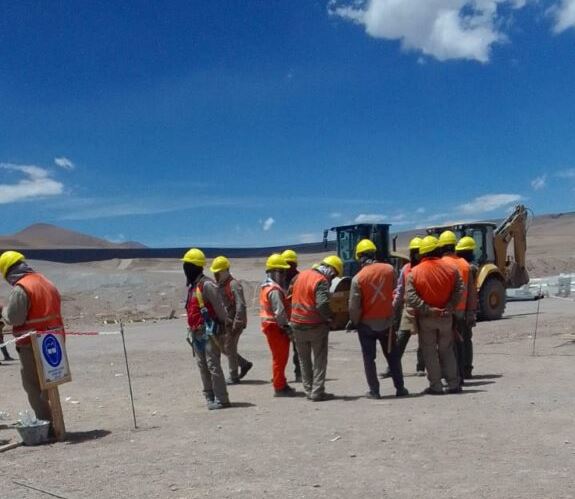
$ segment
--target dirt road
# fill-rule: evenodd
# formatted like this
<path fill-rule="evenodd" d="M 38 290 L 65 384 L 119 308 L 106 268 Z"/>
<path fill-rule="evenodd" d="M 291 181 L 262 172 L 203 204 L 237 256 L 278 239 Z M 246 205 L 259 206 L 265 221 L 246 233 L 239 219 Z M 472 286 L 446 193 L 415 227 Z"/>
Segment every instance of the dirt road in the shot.
<path fill-rule="evenodd" d="M 327 387 L 340 398 L 319 404 L 302 399 L 273 399 L 270 383 L 270 356 L 254 316 L 242 340 L 241 351 L 256 365 L 243 384 L 230 389 L 233 408 L 208 413 L 202 399 L 197 370 L 184 337 L 184 322 L 177 320 L 128 328 L 127 339 L 140 429 L 133 431 L 120 337 L 70 338 L 68 343 L 74 382 L 60 388 L 69 434 L 68 442 L 32 448 L 19 448 L 0 455 L 0 497 L 15 499 L 46 497 L 14 483 L 19 481 L 67 498 L 112 498 L 279 497 L 283 498 L 386 497 L 393 498 L 436 497 L 575 497 L 575 387 L 573 380 L 575 302 L 546 298 L 541 305 L 536 357 L 530 356 L 537 303 L 509 303 L 506 320 L 480 324 L 476 330 L 475 376 L 462 394 L 439 397 L 419 396 L 427 380 L 413 376 L 415 339 L 411 341 L 405 359 L 406 385 L 414 396 L 396 400 L 390 380 L 382 382 L 383 401 L 363 399 L 366 389 L 359 345 L 355 334 L 335 333 L 331 335 Z M 14 414 L 27 406 L 20 384 L 17 363 L 0 366 L 1 393 L 0 408 Z M 0 438 L 15 436 L 4 430 Z"/>

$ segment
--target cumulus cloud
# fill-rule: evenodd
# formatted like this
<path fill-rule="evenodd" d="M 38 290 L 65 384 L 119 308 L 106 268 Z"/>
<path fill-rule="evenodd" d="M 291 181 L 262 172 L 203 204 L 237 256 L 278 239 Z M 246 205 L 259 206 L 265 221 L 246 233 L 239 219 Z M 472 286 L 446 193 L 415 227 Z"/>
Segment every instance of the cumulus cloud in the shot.
<path fill-rule="evenodd" d="M 502 30 L 510 9 L 520 9 L 526 5 L 527 0 L 331 0 L 328 8 L 330 14 L 363 26 L 369 36 L 390 40 L 399 40 L 403 49 L 420 52 L 441 61 L 456 59 L 474 60 L 484 63 L 489 61 L 491 48 L 495 44 L 504 42 L 508 39 Z M 570 2 L 574 0 L 564 0 Z"/>
<path fill-rule="evenodd" d="M 360 214 L 355 218 L 354 222 L 357 223 L 371 223 L 373 224 L 386 222 L 384 221 L 387 220 L 387 216 L 382 214 Z"/>
<path fill-rule="evenodd" d="M 64 169 L 68 170 L 72 170 L 75 168 L 75 164 L 69 159 L 65 157 L 56 157 L 58 158 L 54 158 L 54 163 L 58 166 Z"/>
<path fill-rule="evenodd" d="M 489 212 L 505 207 L 513 203 L 521 201 L 523 197 L 517 194 L 489 194 L 480 196 L 472 200 L 471 202 L 460 205 L 458 208 L 462 213 L 471 215 Z"/>
<path fill-rule="evenodd" d="M 573 169 L 568 169 L 559 171 L 554 175 L 560 178 L 575 178 L 575 168 L 571 168 Z"/>
<path fill-rule="evenodd" d="M 262 222 L 262 229 L 265 231 L 269 231 L 274 224 L 275 223 L 275 219 L 271 217 L 268 217 L 267 219 Z"/>
<path fill-rule="evenodd" d="M 553 18 L 555 23 L 553 27 L 554 33 L 559 34 L 571 28 L 575 28 L 575 0 L 561 0 L 559 3 L 551 7 L 549 11 Z"/>
<path fill-rule="evenodd" d="M 4 163 L 0 163 L 0 169 L 6 171 L 19 173 L 24 177 L 14 183 L 0 183 L 0 204 L 5 204 L 47 196 L 53 196 L 62 194 L 64 190 L 63 184 L 52 179 L 46 169 L 32 165 L 20 165 Z"/>
<path fill-rule="evenodd" d="M 537 177 L 531 181 L 531 185 L 534 190 L 537 191 L 543 189 L 546 185 L 547 175 L 543 175 L 538 177 Z"/>

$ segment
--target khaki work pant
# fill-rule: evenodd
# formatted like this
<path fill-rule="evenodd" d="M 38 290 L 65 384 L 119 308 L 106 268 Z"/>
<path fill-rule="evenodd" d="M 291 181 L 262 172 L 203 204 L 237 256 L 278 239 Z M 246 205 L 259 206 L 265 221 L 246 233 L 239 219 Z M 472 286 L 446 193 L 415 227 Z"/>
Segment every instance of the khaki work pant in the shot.
<path fill-rule="evenodd" d="M 419 322 L 419 338 L 431 391 L 432 390 L 440 392 L 444 389 L 441 382 L 443 375 L 447 382 L 449 389 L 455 389 L 459 387 L 459 380 L 457 364 L 453 347 L 453 324 L 451 316 L 446 318 L 421 318 Z"/>
<path fill-rule="evenodd" d="M 23 387 L 27 394 L 29 402 L 35 414 L 37 419 L 42 420 L 52 421 L 52 415 L 47 393 L 41 390 L 32 346 L 29 344 L 16 347 L 21 363 L 21 375 Z"/>
<path fill-rule="evenodd" d="M 220 349 L 213 338 L 209 338 L 202 352 L 194 346 L 194 351 L 202 382 L 204 395 L 208 401 L 216 400 L 222 403 L 228 403 L 229 399 L 227 390 L 226 381 L 222 370 L 220 361 L 221 353 Z"/>
<path fill-rule="evenodd" d="M 325 382 L 328 359 L 328 348 L 329 326 L 323 325 L 312 328 L 297 328 L 292 325 L 296 347 L 298 352 L 302 374 L 302 382 L 304 390 L 308 398 L 317 398 L 322 396 L 325 391 Z"/>
<path fill-rule="evenodd" d="M 226 333 L 223 339 L 223 345 L 224 353 L 228 360 L 229 375 L 232 380 L 238 379 L 238 369 L 246 367 L 250 362 L 238 354 L 238 344 L 242 330 L 237 331 L 233 331 L 232 328 L 226 328 Z"/>

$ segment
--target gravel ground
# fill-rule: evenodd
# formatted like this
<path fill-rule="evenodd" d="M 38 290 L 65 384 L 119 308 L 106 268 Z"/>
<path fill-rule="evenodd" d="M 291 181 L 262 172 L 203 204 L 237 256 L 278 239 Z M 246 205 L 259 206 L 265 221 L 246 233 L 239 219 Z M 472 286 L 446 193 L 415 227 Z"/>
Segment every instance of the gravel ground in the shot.
<path fill-rule="evenodd" d="M 316 404 L 303 399 L 273 399 L 270 382 L 270 356 L 254 315 L 240 343 L 242 352 L 256 365 L 243 384 L 229 389 L 234 408 L 208 413 L 201 397 L 198 371 L 184 338 L 185 324 L 181 319 L 127 327 L 127 340 L 139 428 L 133 429 L 120 337 L 70 337 L 68 344 L 74 381 L 60 388 L 69 435 L 67 442 L 28 448 L 23 447 L 1 454 L 0 497 L 13 499 L 48 497 L 14 482 L 35 486 L 65 498 L 116 498 L 275 497 L 287 498 L 380 497 L 401 498 L 424 497 L 546 497 L 560 498 L 575 497 L 575 453 L 573 361 L 575 354 L 574 301 L 547 299 L 541 301 L 536 357 L 530 356 L 538 302 L 509 303 L 505 320 L 480 324 L 475 331 L 475 376 L 462 394 L 437 397 L 419 395 L 427 380 L 414 376 L 416 340 L 412 340 L 404 359 L 407 386 L 413 396 L 396 400 L 390 379 L 382 383 L 382 401 L 363 399 L 366 388 L 359 345 L 354 334 L 331 333 L 327 388 L 338 396 L 336 400 Z M 0 408 L 14 414 L 27 406 L 16 363 L 0 366 L 2 393 Z M 11 430 L 0 432 L 0 438 L 18 438 Z"/>

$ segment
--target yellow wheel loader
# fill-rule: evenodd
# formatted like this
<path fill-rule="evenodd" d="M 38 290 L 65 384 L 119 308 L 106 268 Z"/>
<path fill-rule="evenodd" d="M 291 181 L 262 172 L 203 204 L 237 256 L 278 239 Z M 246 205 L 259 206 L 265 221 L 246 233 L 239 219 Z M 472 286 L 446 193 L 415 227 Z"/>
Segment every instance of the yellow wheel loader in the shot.
<path fill-rule="evenodd" d="M 428 228 L 426 233 L 437 236 L 445 230 L 453 230 L 458 237 L 472 236 L 476 243 L 474 264 L 478 266 L 477 285 L 479 296 L 478 320 L 493 320 L 500 319 L 504 312 L 506 304 L 506 288 L 517 288 L 529 283 L 529 278 L 526 268 L 526 259 L 527 209 L 522 205 L 518 205 L 510 215 L 500 224 L 481 222 Z M 513 240 L 513 252 L 509 254 L 511 240 Z"/>

